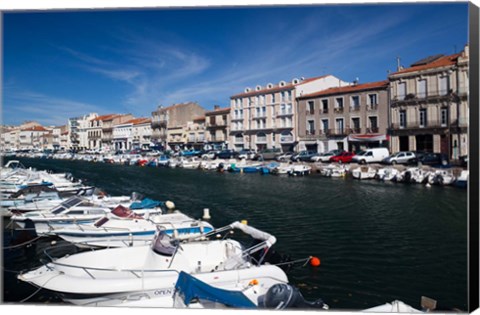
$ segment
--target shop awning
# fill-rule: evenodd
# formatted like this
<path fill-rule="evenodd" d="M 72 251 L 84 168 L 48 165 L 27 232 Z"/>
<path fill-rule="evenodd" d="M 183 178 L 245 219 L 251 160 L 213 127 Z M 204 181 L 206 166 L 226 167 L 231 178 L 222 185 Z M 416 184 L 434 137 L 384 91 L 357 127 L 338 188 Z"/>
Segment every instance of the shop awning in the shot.
<path fill-rule="evenodd" d="M 352 134 L 348 136 L 348 141 L 351 142 L 373 142 L 386 141 L 390 140 L 388 135 L 380 134 L 356 134 L 354 135 Z"/>

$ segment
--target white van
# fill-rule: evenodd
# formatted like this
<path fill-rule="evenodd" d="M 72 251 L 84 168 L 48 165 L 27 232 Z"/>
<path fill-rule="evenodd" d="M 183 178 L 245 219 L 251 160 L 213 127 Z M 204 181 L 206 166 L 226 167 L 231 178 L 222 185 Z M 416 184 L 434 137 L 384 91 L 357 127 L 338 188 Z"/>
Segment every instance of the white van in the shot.
<path fill-rule="evenodd" d="M 390 155 L 388 149 L 386 148 L 370 148 L 372 149 L 367 149 L 358 153 L 358 154 L 354 155 L 352 159 L 352 162 L 356 162 L 362 164 L 377 162 L 378 163 L 382 162 L 382 160 Z"/>

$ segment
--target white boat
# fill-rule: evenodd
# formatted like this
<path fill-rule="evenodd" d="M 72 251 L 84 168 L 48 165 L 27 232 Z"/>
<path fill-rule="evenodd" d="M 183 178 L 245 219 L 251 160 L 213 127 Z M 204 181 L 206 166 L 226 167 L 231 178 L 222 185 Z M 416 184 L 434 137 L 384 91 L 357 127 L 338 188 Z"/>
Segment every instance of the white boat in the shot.
<path fill-rule="evenodd" d="M 366 166 L 359 166 L 361 167 L 356 168 L 351 171 L 352 175 L 354 178 L 363 180 L 364 179 L 371 179 L 375 178 L 377 172 L 376 171 L 374 168 Z"/>
<path fill-rule="evenodd" d="M 456 179 L 451 170 L 445 170 L 441 169 L 443 170 L 434 170 L 436 171 L 430 173 L 428 177 L 428 183 L 431 185 L 442 185 L 440 186 L 446 185 L 450 185 L 454 183 Z"/>
<path fill-rule="evenodd" d="M 455 186 L 462 188 L 466 188 L 468 184 L 469 174 L 469 170 L 462 170 L 460 176 L 456 179 Z"/>
<path fill-rule="evenodd" d="M 402 182 L 424 184 L 428 179 L 429 174 L 430 176 L 430 172 L 419 167 L 412 167 L 414 168 L 409 168 L 400 173 L 397 177 L 397 181 Z"/>
<path fill-rule="evenodd" d="M 112 215 L 107 215 L 96 222 L 92 224 L 73 224 L 50 231 L 51 235 L 56 235 L 69 242 L 81 247 L 115 247 L 136 246 L 150 244 L 158 228 L 163 228 L 167 234 L 177 239 L 183 239 L 209 232 L 213 230 L 213 226 L 207 222 L 194 219 L 178 211 L 169 214 L 137 215 L 131 210 L 119 206 L 112 211 Z"/>
<path fill-rule="evenodd" d="M 51 231 L 69 224 L 86 223 L 92 223 L 108 214 L 112 211 L 109 207 L 96 205 L 87 199 L 78 196 L 74 196 L 64 201 L 57 206 L 48 211 L 33 211 L 22 214 L 12 216 L 10 220 L 22 228 L 35 228 L 36 233 L 39 235 L 50 235 Z M 157 208 L 152 208 L 136 210 L 135 213 L 139 214 L 152 213 L 161 213 L 161 207 L 155 207 Z"/>
<path fill-rule="evenodd" d="M 362 312 L 373 313 L 425 313 L 411 306 L 401 301 L 395 300 L 395 301 L 381 305 L 373 307 L 368 309 L 362 310 Z"/>
<path fill-rule="evenodd" d="M 342 165 L 333 164 L 329 164 L 321 169 L 320 173 L 324 176 L 329 177 L 337 178 L 341 177 L 345 177 L 348 170 L 346 166 Z"/>
<path fill-rule="evenodd" d="M 377 179 L 385 181 L 395 181 L 400 173 L 396 168 L 392 167 L 386 167 L 378 170 L 376 176 Z"/>
<path fill-rule="evenodd" d="M 19 275 L 18 279 L 30 283 L 35 286 L 58 293 L 64 301 L 80 305 L 98 305 L 111 306 L 142 299 L 156 299 L 158 306 L 173 307 L 173 297 L 175 286 L 181 271 L 192 275 L 210 285 L 230 283 L 234 286 L 247 288 L 254 278 L 260 283 L 279 282 L 288 283 L 287 275 L 276 265 L 262 264 L 269 249 L 277 240 L 274 236 L 239 222 L 235 222 L 227 226 L 213 231 L 193 240 L 180 242 L 160 231 L 150 246 L 140 246 L 106 249 L 84 252 L 56 259 L 51 258 L 49 251 L 45 251 L 52 261 L 35 270 Z M 229 233 L 233 229 L 241 230 L 261 242 L 247 249 L 243 248 L 238 241 L 228 238 L 209 239 L 207 238 L 225 232 Z"/>
<path fill-rule="evenodd" d="M 177 166 L 177 167 L 181 167 L 187 169 L 195 169 L 199 168 L 200 164 L 202 161 L 203 160 L 193 157 L 189 158 L 182 158 Z"/>
<path fill-rule="evenodd" d="M 307 175 L 311 173 L 311 166 L 301 164 L 299 165 L 291 165 L 289 171 L 288 169 L 288 174 L 291 176 L 302 176 Z"/>

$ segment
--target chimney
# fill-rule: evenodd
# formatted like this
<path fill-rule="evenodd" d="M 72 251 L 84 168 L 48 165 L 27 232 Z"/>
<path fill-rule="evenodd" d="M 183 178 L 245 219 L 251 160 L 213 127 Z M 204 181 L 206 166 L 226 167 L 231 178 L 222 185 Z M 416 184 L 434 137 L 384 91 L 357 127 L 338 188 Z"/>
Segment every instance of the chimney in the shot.
<path fill-rule="evenodd" d="M 214 110 L 216 110 L 220 109 L 220 106 L 218 105 L 214 105 Z"/>

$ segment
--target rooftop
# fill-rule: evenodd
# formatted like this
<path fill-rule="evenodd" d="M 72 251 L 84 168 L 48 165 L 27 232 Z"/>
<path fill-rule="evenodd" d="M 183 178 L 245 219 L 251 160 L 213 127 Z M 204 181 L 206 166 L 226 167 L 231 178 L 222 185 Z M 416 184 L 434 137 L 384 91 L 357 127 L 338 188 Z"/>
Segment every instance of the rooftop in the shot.
<path fill-rule="evenodd" d="M 400 70 L 389 75 L 393 75 L 406 73 L 424 70 L 443 67 L 455 65 L 458 58 L 462 55 L 459 53 L 447 56 L 438 55 L 425 58 L 413 64 L 409 67 Z"/>
<path fill-rule="evenodd" d="M 386 79 L 385 81 L 372 82 L 360 84 L 352 85 L 341 87 L 336 87 L 330 88 L 317 92 L 301 96 L 299 99 L 306 99 L 321 96 L 341 94 L 364 91 L 365 90 L 380 89 L 387 88 L 389 83 Z"/>

